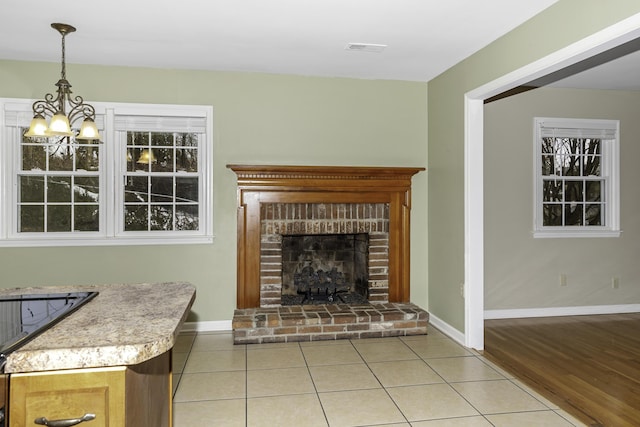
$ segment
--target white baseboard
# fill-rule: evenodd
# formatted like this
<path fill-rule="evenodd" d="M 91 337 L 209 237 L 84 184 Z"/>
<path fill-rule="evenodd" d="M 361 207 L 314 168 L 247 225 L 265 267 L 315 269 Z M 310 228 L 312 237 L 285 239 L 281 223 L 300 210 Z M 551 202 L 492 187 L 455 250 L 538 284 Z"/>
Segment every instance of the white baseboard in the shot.
<path fill-rule="evenodd" d="M 222 321 L 213 321 L 191 322 L 185 322 L 182 327 L 181 332 L 209 332 L 232 331 L 232 320 L 224 320 Z"/>
<path fill-rule="evenodd" d="M 429 312 L 429 323 L 436 327 L 440 331 L 455 341 L 464 346 L 465 344 L 465 338 L 464 334 L 453 327 L 436 316 Z"/>
<path fill-rule="evenodd" d="M 523 309 L 484 310 L 484 320 L 494 319 L 521 318 L 534 317 L 549 317 L 562 316 L 585 315 L 631 313 L 640 312 L 640 304 L 625 304 L 621 305 L 608 305 L 586 306 L 564 307 L 535 308 Z"/>

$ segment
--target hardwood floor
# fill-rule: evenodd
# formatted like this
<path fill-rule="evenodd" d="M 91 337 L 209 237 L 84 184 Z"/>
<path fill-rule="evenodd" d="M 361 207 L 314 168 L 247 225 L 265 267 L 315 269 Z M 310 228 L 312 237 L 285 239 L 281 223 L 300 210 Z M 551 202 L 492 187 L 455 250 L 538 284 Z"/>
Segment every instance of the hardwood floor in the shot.
<path fill-rule="evenodd" d="M 630 426 L 640 426 L 640 313 L 627 314 L 541 318 L 485 320 L 485 356 L 513 374 L 542 395 L 589 426 L 623 427 Z"/>

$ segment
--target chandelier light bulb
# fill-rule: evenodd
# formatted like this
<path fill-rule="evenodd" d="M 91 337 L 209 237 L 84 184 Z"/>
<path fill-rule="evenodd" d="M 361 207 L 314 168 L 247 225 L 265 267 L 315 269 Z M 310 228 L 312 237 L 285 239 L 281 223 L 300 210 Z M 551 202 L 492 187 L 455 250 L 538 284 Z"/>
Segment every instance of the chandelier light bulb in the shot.
<path fill-rule="evenodd" d="M 72 136 L 73 134 L 68 118 L 63 113 L 59 112 L 52 117 L 49 126 L 48 134 L 52 135 L 59 136 Z"/>
<path fill-rule="evenodd" d="M 46 121 L 44 117 L 38 115 L 33 118 L 31 122 L 29 130 L 25 134 L 26 137 L 35 138 L 40 138 L 49 136 L 47 132 L 48 130 L 48 126 Z"/>

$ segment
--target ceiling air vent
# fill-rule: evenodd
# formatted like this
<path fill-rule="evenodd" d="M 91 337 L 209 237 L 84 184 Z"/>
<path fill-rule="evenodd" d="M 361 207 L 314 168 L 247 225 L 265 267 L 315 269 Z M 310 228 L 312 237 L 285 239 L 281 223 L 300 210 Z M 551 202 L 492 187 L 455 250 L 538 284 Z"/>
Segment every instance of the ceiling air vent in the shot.
<path fill-rule="evenodd" d="M 388 45 L 379 44 L 359 43 L 348 43 L 345 48 L 345 50 L 356 51 L 368 52 L 381 53 Z"/>

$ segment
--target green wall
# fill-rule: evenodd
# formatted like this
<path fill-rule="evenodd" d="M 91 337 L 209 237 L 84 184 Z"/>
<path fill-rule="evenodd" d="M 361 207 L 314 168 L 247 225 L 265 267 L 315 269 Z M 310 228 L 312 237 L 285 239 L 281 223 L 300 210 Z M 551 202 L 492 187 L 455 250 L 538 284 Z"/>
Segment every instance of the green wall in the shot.
<path fill-rule="evenodd" d="M 16 287 L 67 284 L 156 282 L 186 280 L 197 286 L 197 297 L 189 321 L 231 320 L 236 300 L 236 175 L 225 166 L 233 163 L 260 164 L 391 166 L 426 166 L 427 148 L 427 92 L 426 83 L 326 78 L 186 70 L 166 70 L 67 64 L 67 74 L 75 93 L 90 101 L 100 101 L 212 105 L 214 109 L 214 204 L 213 221 L 215 240 L 211 245 L 26 248 L 0 248 L 0 270 L 2 274 L 2 287 Z M 427 172 L 414 176 L 411 243 L 412 253 L 411 290 L 412 302 L 427 308 Z M 59 64 L 0 61 L 0 97 L 39 99 L 53 90 L 59 74 Z"/>
<path fill-rule="evenodd" d="M 460 294 L 460 285 L 464 280 L 464 94 L 586 37 L 628 17 L 640 12 L 640 3 L 636 0 L 561 0 L 552 6 L 506 35 L 429 82 L 428 87 L 428 146 L 429 246 L 429 312 L 460 331 L 464 331 L 464 300 Z"/>

